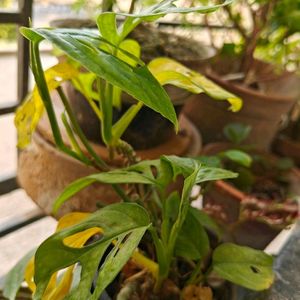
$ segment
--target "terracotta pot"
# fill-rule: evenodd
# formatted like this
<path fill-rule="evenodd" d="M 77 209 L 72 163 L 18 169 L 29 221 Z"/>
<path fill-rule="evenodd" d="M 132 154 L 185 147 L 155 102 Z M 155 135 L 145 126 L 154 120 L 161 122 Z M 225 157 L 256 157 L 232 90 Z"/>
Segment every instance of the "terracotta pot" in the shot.
<path fill-rule="evenodd" d="M 268 150 L 271 143 L 279 127 L 282 117 L 289 112 L 296 100 L 294 90 L 300 89 L 297 85 L 292 89 L 290 86 L 290 93 L 278 88 L 272 90 L 269 86 L 265 93 L 259 91 L 233 82 L 227 81 L 214 73 L 208 73 L 209 78 L 222 87 L 243 99 L 243 107 L 239 112 L 235 113 L 228 110 L 228 103 L 225 101 L 216 101 L 203 94 L 191 96 L 185 106 L 184 112 L 195 124 L 202 134 L 204 143 L 208 143 L 227 140 L 223 134 L 223 128 L 230 123 L 241 123 L 252 126 L 252 129 L 245 143 L 248 144 L 253 144 L 262 149 Z M 280 86 L 279 78 L 275 85 Z M 286 81 L 288 80 L 285 76 L 282 80 Z"/>
<path fill-rule="evenodd" d="M 283 134 L 279 134 L 275 139 L 273 144 L 273 148 L 274 152 L 282 156 L 291 158 L 299 167 L 300 165 L 300 142 L 294 140 L 287 136 Z"/>
<path fill-rule="evenodd" d="M 99 172 L 98 170 L 87 166 L 57 150 L 53 144 L 53 136 L 46 116 L 45 115 L 39 124 L 38 129 L 33 138 L 31 145 L 20 153 L 18 165 L 18 179 L 21 187 L 23 187 L 29 196 L 44 210 L 46 214 L 51 214 L 53 202 L 59 196 L 66 186 L 75 180 L 84 176 Z M 155 159 L 162 155 L 196 156 L 199 152 L 201 147 L 201 140 L 199 134 L 192 124 L 183 115 L 180 119 L 180 126 L 181 130 L 179 134 L 174 136 L 165 143 L 151 149 L 145 150 L 137 151 L 137 155 L 143 159 Z M 72 211 L 95 211 L 97 207 L 97 202 L 108 204 L 113 202 L 120 201 L 118 197 L 109 185 L 101 184 L 97 183 L 90 186 L 74 196 L 62 206 L 56 218 Z M 113 166 L 120 166 L 122 161 L 120 157 L 116 157 L 114 161 L 110 161 L 106 148 L 103 146 L 91 143 L 96 153 Z M 66 145 L 68 145 L 68 140 L 64 131 L 61 132 Z"/>
<path fill-rule="evenodd" d="M 210 187 L 204 196 L 203 201 L 204 210 L 208 212 L 225 230 L 227 240 L 233 241 L 239 244 L 252 247 L 258 249 L 264 249 L 276 236 L 281 230 L 296 220 L 299 216 L 299 208 L 297 203 L 288 199 L 283 203 L 281 208 L 276 207 L 279 203 L 273 200 L 264 200 L 243 192 L 239 190 L 230 183 L 223 181 L 217 181 Z M 295 194 L 300 194 L 300 171 L 297 169 L 293 169 L 288 172 L 287 177 L 289 184 L 289 192 Z M 211 144 L 204 147 L 202 154 L 209 155 L 214 155 L 229 148 L 229 143 L 217 143 Z M 276 160 L 275 156 L 270 156 L 266 154 L 268 158 Z"/>

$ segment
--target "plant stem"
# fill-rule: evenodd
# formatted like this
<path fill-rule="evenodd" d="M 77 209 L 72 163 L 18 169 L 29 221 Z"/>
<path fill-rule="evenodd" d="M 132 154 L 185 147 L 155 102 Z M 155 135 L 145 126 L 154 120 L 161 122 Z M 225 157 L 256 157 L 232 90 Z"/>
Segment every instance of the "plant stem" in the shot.
<path fill-rule="evenodd" d="M 91 163 L 89 159 L 85 156 L 80 147 L 78 143 L 70 125 L 67 119 L 65 112 L 63 114 L 62 112 L 61 118 L 66 130 L 68 136 L 73 149 L 78 155 L 80 155 L 82 162 L 83 162 L 88 165 L 92 164 Z"/>
<path fill-rule="evenodd" d="M 131 0 L 129 11 L 129 13 L 133 13 L 134 11 L 136 0 Z"/>
<path fill-rule="evenodd" d="M 92 157 L 97 166 L 101 168 L 101 170 L 109 170 L 108 166 L 106 164 L 95 152 L 89 143 L 81 129 L 76 119 L 63 91 L 61 87 L 58 87 L 57 90 L 60 97 L 64 105 L 71 122 L 76 133 L 85 147 Z"/>
<path fill-rule="evenodd" d="M 46 81 L 40 57 L 39 50 L 39 42 L 31 42 L 30 44 L 31 66 L 38 90 L 48 115 L 49 120 L 55 142 L 58 148 L 59 149 L 72 157 L 76 159 L 81 160 L 80 156 L 77 153 L 66 147 L 63 141 L 52 103 L 49 90 Z"/>

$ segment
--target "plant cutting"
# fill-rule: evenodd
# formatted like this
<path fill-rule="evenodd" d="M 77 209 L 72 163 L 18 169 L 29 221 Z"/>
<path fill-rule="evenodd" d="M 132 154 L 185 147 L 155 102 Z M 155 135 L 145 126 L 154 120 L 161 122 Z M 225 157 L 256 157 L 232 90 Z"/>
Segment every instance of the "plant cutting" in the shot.
<path fill-rule="evenodd" d="M 43 242 L 35 252 L 34 259 L 27 255 L 27 262 L 22 261 L 26 281 L 33 292 L 33 299 L 97 299 L 106 295 L 106 299 L 194 299 L 213 299 L 212 283 L 224 279 L 251 289 L 260 290 L 268 288 L 273 281 L 272 264 L 272 257 L 262 252 L 230 243 L 218 243 L 215 247 L 210 243 L 206 229 L 211 231 L 217 236 L 221 236 L 218 227 L 202 210 L 192 207 L 190 196 L 194 184 L 201 184 L 208 181 L 236 177 L 235 173 L 217 168 L 202 166 L 197 159 L 164 156 L 157 160 L 143 161 L 125 168 L 95 174 L 79 179 L 66 188 L 59 198 L 55 201 L 54 212 L 75 193 L 96 181 L 108 184 L 130 184 L 135 189 L 123 202 L 107 206 L 91 214 L 73 213 L 65 216 L 59 221 L 56 233 Z M 21 270 L 18 264 L 8 276 L 4 294 L 13 300 L 23 276 L 15 276 Z M 179 176 L 184 180 L 181 192 L 170 189 L 170 184 Z M 220 299 L 224 299 L 225 289 Z M 15 277 L 21 280 L 16 283 Z"/>
<path fill-rule="evenodd" d="M 239 177 L 235 179 L 217 182 L 213 185 L 207 188 L 207 192 L 204 197 L 204 209 L 220 223 L 227 231 L 229 240 L 235 241 L 239 244 L 251 246 L 260 249 L 264 249 L 280 231 L 295 222 L 299 216 L 299 206 L 298 202 L 300 173 L 299 170 L 294 168 L 292 162 L 287 159 L 280 159 L 264 152 L 259 151 L 248 145 L 242 145 L 240 144 L 246 137 L 250 130 L 250 128 L 241 124 L 231 124 L 224 129 L 224 133 L 231 143 L 216 143 L 207 145 L 203 150 L 203 154 L 212 155 L 214 156 L 201 158 L 207 163 L 226 168 L 239 173 Z"/>
<path fill-rule="evenodd" d="M 190 101 L 185 111 L 203 134 L 204 142 L 224 141 L 225 137 L 220 130 L 230 123 L 243 123 L 249 125 L 253 128 L 245 143 L 256 144 L 259 148 L 268 149 L 278 129 L 283 116 L 289 112 L 299 95 L 299 78 L 295 73 L 299 56 L 299 52 L 296 44 L 298 40 L 297 35 L 298 29 L 294 22 L 288 22 L 288 16 L 292 10 L 295 18 L 299 10 L 299 5 L 297 1 L 240 1 L 229 7 L 224 8 L 223 17 L 227 16 L 225 23 L 231 24 L 239 35 L 239 40 L 229 44 L 225 43 L 215 63 L 206 73 L 213 81 L 244 99 L 244 104 L 239 114 L 235 115 L 225 111 L 221 104 L 208 102 L 208 98 L 204 96 L 204 101 Z M 202 112 L 207 112 L 215 117 L 208 120 Z M 277 60 L 275 52 L 280 48 L 281 58 Z M 296 47 L 287 46 L 291 43 Z M 290 49 L 286 51 L 281 49 Z"/>
<path fill-rule="evenodd" d="M 131 146 L 122 140 L 126 130 L 144 107 L 155 111 L 167 119 L 178 130 L 178 123 L 175 110 L 167 94 L 161 85 L 171 84 L 194 93 L 207 93 L 217 100 L 227 100 L 231 105 L 231 109 L 235 111 L 241 107 L 241 99 L 219 87 L 201 75 L 168 58 L 158 58 L 151 61 L 147 66 L 138 58 L 139 52 L 139 45 L 134 41 L 126 39 L 129 33 L 143 21 L 153 21 L 168 13 L 209 12 L 217 9 L 220 5 L 215 6 L 188 8 L 177 8 L 172 1 L 164 1 L 134 15 L 123 14 L 126 18 L 117 28 L 116 13 L 110 12 L 101 14 L 97 21 L 99 32 L 83 29 L 39 29 L 23 28 L 22 32 L 31 42 L 32 68 L 36 82 L 36 86 L 31 94 L 18 111 L 16 117 L 16 124 L 19 129 L 19 146 L 26 146 L 45 108 L 50 122 L 50 126 L 52 130 L 50 142 L 55 143 L 58 149 L 81 163 L 102 171 L 106 171 L 114 167 L 114 162 L 122 166 L 136 162 L 138 158 Z M 108 150 L 102 148 L 101 156 L 91 145 L 82 130 L 64 91 L 62 83 L 67 80 L 71 80 L 85 97 L 101 124 L 101 138 Z M 72 62 L 62 62 L 46 71 L 42 69 L 39 50 L 39 45 L 42 40 L 48 40 L 67 55 Z M 49 214 L 52 198 L 56 197 L 60 191 L 53 197 L 45 186 L 51 181 L 45 180 L 34 185 L 42 190 L 33 190 L 32 198 L 46 195 L 41 205 Z M 100 193 L 93 197 L 89 194 L 84 200 L 78 199 L 70 205 L 72 209 L 96 210 L 94 198 L 101 197 L 103 192 L 98 185 Z M 120 91 L 125 92 L 135 100 L 127 110 L 121 112 L 117 120 L 114 119 L 114 110 L 119 109 L 122 104 Z M 67 180 L 56 180 L 54 185 L 65 185 L 74 179 L 74 171 L 78 165 L 72 167 L 72 177 Z M 40 145 L 37 140 L 37 146 L 24 151 L 24 161 L 28 160 L 26 155 L 33 149 L 40 148 L 48 150 L 49 144 Z M 19 177 L 22 185 L 26 188 L 23 178 L 31 185 L 34 177 L 27 172 L 25 176 Z M 55 168 L 51 165 L 48 169 L 41 168 L 41 171 L 60 175 L 59 166 Z M 112 202 L 116 200 L 110 191 L 103 201 Z M 90 169 L 81 171 L 81 177 L 94 171 Z M 33 155 L 34 162 L 42 155 L 38 152 Z M 56 110 L 57 101 L 61 102 L 59 114 Z M 48 156 L 55 151 L 45 151 Z M 56 93 L 56 100 L 53 99 L 53 93 Z M 221 6 L 230 3 L 226 1 Z M 66 166 L 70 165 L 69 159 Z"/>

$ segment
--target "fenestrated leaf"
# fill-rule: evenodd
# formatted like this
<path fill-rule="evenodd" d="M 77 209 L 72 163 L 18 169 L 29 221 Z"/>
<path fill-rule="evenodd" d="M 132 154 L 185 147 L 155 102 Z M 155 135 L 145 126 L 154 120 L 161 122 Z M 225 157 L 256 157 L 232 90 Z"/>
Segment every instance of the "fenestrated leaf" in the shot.
<path fill-rule="evenodd" d="M 135 204 L 123 203 L 118 203 L 104 208 L 92 214 L 77 225 L 65 229 L 56 233 L 41 244 L 36 253 L 35 258 L 36 271 L 35 278 L 37 289 L 34 295 L 34 299 L 41 299 L 52 274 L 57 271 L 80 262 L 82 268 L 79 285 L 66 297 L 69 299 L 98 299 L 100 295 L 107 286 L 116 276 L 135 250 L 145 232 L 150 225 L 149 217 L 146 211 L 141 207 Z M 95 227 L 104 229 L 102 238 L 94 243 L 81 248 L 75 248 L 67 246 L 64 242 L 66 238 L 78 233 Z M 115 244 L 109 252 L 96 277 L 99 264 L 105 252 L 114 240 Z M 94 280 L 96 283 L 95 291 L 91 294 L 91 287 Z"/>
<path fill-rule="evenodd" d="M 30 143 L 32 134 L 36 127 L 43 113 L 44 109 L 43 102 L 38 91 L 37 87 L 35 86 L 32 92 L 26 98 L 19 108 L 17 109 L 14 122 L 18 132 L 18 142 L 17 146 L 21 148 L 25 147 Z M 78 70 L 71 65 L 66 62 L 64 62 L 55 65 L 45 71 L 45 77 L 48 87 L 50 91 L 60 86 L 62 82 L 78 75 L 79 74 Z"/>
<path fill-rule="evenodd" d="M 213 254 L 213 270 L 218 273 L 221 277 L 234 283 L 245 287 L 257 291 L 266 289 L 270 287 L 274 279 L 274 275 L 272 269 L 273 260 L 272 256 L 268 255 L 263 252 L 246 247 L 239 246 L 234 244 L 226 243 L 217 247 Z"/>
<path fill-rule="evenodd" d="M 109 184 L 124 184 L 133 183 L 152 184 L 156 183 L 152 178 L 140 173 L 132 171 L 128 171 L 125 169 L 117 170 L 113 171 L 94 174 L 81 178 L 75 181 L 66 187 L 66 188 L 59 197 L 55 200 L 53 207 L 53 212 L 56 213 L 59 208 L 64 202 L 84 188 L 96 182 L 104 183 Z"/>
<path fill-rule="evenodd" d="M 110 46 L 113 45 L 93 32 L 89 30 L 55 29 L 35 29 L 23 28 L 22 33 L 29 39 L 36 39 L 36 36 L 46 39 L 62 50 L 73 59 L 78 62 L 88 70 L 94 73 L 111 84 L 118 87 L 130 95 L 143 103 L 169 120 L 178 128 L 178 122 L 174 108 L 166 92 L 153 76 L 145 65 L 131 66 L 113 55 L 105 51 L 101 48 L 101 44 L 106 44 Z M 128 53 L 127 55 L 134 59 L 134 57 Z M 140 62 L 136 57 L 135 59 Z"/>
<path fill-rule="evenodd" d="M 6 276 L 3 291 L 3 295 L 10 300 L 14 300 L 21 285 L 24 280 L 24 275 L 26 267 L 28 263 L 34 254 L 36 250 L 37 249 L 34 249 L 30 251 L 19 261 L 17 263 Z"/>
<path fill-rule="evenodd" d="M 162 85 L 169 84 L 175 85 L 175 86 L 186 89 L 191 92 L 197 94 L 203 92 L 211 97 L 216 100 L 227 100 L 231 105 L 229 109 L 235 112 L 239 110 L 242 106 L 242 100 L 238 97 L 220 87 L 216 84 L 199 73 L 192 70 L 169 58 L 164 58 L 160 57 L 162 58 L 157 58 L 151 61 L 148 66 L 151 72 Z"/>
<path fill-rule="evenodd" d="M 183 257 L 189 259 L 194 260 L 198 260 L 205 257 L 209 252 L 210 248 L 209 244 L 209 240 L 206 232 L 202 225 L 192 212 L 192 208 L 190 207 L 185 220 L 182 227 L 177 239 L 175 247 L 175 255 Z"/>

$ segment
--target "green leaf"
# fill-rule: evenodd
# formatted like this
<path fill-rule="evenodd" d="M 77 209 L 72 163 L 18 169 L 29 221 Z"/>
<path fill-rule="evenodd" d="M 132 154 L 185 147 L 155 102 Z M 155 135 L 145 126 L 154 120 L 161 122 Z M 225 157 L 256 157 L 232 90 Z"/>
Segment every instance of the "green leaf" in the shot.
<path fill-rule="evenodd" d="M 226 243 L 217 247 L 213 254 L 213 270 L 219 274 L 223 278 L 241 286 L 257 291 L 269 288 L 273 282 L 274 276 L 272 269 L 273 260 L 272 256 L 268 255 L 263 252 L 246 247 L 239 246 L 234 244 Z"/>
<path fill-rule="evenodd" d="M 224 127 L 223 132 L 227 139 L 231 142 L 235 144 L 239 144 L 245 140 L 248 136 L 251 130 L 251 127 L 248 125 L 243 124 L 239 123 L 231 123 Z"/>
<path fill-rule="evenodd" d="M 132 183 L 151 184 L 155 183 L 153 179 L 137 172 L 131 171 L 126 171 L 126 169 L 117 170 L 113 171 L 94 174 L 81 178 L 75 181 L 66 187 L 66 188 L 62 193 L 55 201 L 53 207 L 53 213 L 57 212 L 61 205 L 71 197 L 86 187 L 96 182 L 104 183 L 109 184 L 127 184 Z"/>
<path fill-rule="evenodd" d="M 237 150 L 228 150 L 226 151 L 221 153 L 220 155 L 225 157 L 241 165 L 246 167 L 250 167 L 252 163 L 252 159 L 251 156 L 243 151 Z"/>
<path fill-rule="evenodd" d="M 196 184 L 202 183 L 203 182 L 212 181 L 224 179 L 236 178 L 238 175 L 238 173 L 236 173 L 223 169 L 219 168 L 207 167 L 201 167 L 199 171 L 198 172 L 196 180 Z"/>
<path fill-rule="evenodd" d="M 134 55 L 135 57 L 140 58 L 141 50 L 140 45 L 134 40 L 130 39 L 126 39 L 120 43 L 119 48 Z M 114 86 L 113 89 L 113 105 L 118 108 L 121 108 L 121 96 L 122 90 L 118 87 Z M 118 50 L 117 53 L 117 57 L 123 61 L 134 67 L 137 65 L 137 60 L 133 59 L 127 55 L 125 55 L 123 51 Z M 126 127 L 127 129 L 128 124 L 124 129 L 125 132 Z"/>
<path fill-rule="evenodd" d="M 6 276 L 3 291 L 3 295 L 10 300 L 11 300 L 15 299 L 18 291 L 21 286 L 21 285 L 24 280 L 24 275 L 26 267 L 31 258 L 33 257 L 36 250 L 37 249 L 33 249 L 30 251 L 20 260 L 17 263 L 10 271 Z"/>
<path fill-rule="evenodd" d="M 136 99 L 142 102 L 147 106 L 162 115 L 175 125 L 176 129 L 178 128 L 178 122 L 174 108 L 165 90 L 160 85 L 150 72 L 145 65 L 141 65 L 134 67 L 129 65 L 115 56 L 101 49 L 101 44 L 112 46 L 113 45 L 89 30 L 55 29 L 28 29 L 27 27 L 26 32 L 31 32 L 35 39 L 36 35 L 49 41 L 63 51 L 74 60 L 77 61 L 89 71 L 95 73 L 98 77 L 102 78 L 111 84 L 118 87 Z M 127 53 L 128 56 L 142 64 L 143 63 L 132 55 Z M 27 34 L 27 37 L 32 36 Z"/>
<path fill-rule="evenodd" d="M 222 3 L 217 5 L 210 5 L 191 7 L 177 7 L 174 3 L 179 0 L 165 0 L 144 9 L 138 13 L 129 14 L 127 13 L 122 13 L 106 12 L 102 15 L 109 14 L 109 20 L 113 20 L 113 15 L 121 15 L 126 17 L 125 20 L 119 29 L 119 39 L 122 40 L 138 25 L 143 21 L 148 22 L 152 22 L 170 13 L 176 13 L 185 14 L 194 12 L 203 13 L 207 13 L 215 11 L 219 8 L 229 4 L 233 2 L 233 0 L 226 0 Z"/>
<path fill-rule="evenodd" d="M 203 156 L 197 157 L 197 159 L 198 161 L 205 166 L 212 167 L 221 167 L 222 165 L 221 159 L 219 157 L 215 156 L 207 156 L 201 155 Z"/>
<path fill-rule="evenodd" d="M 140 12 L 136 14 L 133 14 L 119 13 L 120 15 L 129 16 L 137 18 L 142 18 L 142 19 L 147 21 L 150 16 L 150 20 L 152 20 L 151 17 L 159 17 L 172 13 L 177 13 L 184 14 L 194 12 L 203 13 L 207 13 L 212 12 L 218 9 L 219 8 L 229 4 L 233 2 L 232 0 L 227 0 L 220 4 L 216 5 L 211 5 L 191 7 L 177 7 L 174 3 L 179 1 L 177 0 L 164 0 L 152 6 L 146 8 Z"/>
<path fill-rule="evenodd" d="M 97 21 L 97 25 L 101 36 L 111 43 L 115 45 L 118 43 L 119 39 L 119 35 L 117 30 L 116 21 L 116 15 L 112 13 L 103 13 L 98 16 Z"/>
<path fill-rule="evenodd" d="M 187 90 L 195 94 L 204 93 L 216 100 L 227 100 L 231 105 L 229 109 L 235 112 L 241 109 L 242 105 L 242 101 L 240 98 L 229 92 L 228 92 L 204 76 L 192 70 L 169 58 L 156 58 L 150 62 L 148 66 L 151 72 L 162 85 L 171 84 L 176 86 Z"/>
<path fill-rule="evenodd" d="M 199 218 L 195 217 L 194 213 L 192 211 L 193 207 L 190 207 L 187 215 L 180 232 L 179 232 L 175 247 L 175 255 L 183 257 L 189 259 L 194 260 L 198 260 L 205 257 L 210 251 L 209 240 L 206 232 L 202 225 L 199 221 Z"/>
<path fill-rule="evenodd" d="M 220 239 L 222 235 L 222 232 L 220 228 L 214 220 L 208 215 L 203 211 L 193 207 L 190 208 L 190 213 L 197 219 L 200 224 L 208 230 L 215 234 L 218 239 Z"/>
<path fill-rule="evenodd" d="M 82 268 L 79 285 L 69 293 L 68 299 L 98 299 L 104 290 L 114 279 L 131 256 L 138 245 L 145 232 L 150 225 L 149 217 L 147 213 L 142 207 L 135 204 L 123 203 L 118 203 L 106 207 L 94 213 L 78 224 L 67 228 L 54 234 L 41 244 L 36 253 L 35 258 L 35 281 L 37 288 L 33 299 L 41 299 L 52 274 L 69 266 L 79 263 Z M 100 240 L 81 248 L 73 248 L 65 245 L 64 240 L 69 237 L 75 234 L 96 227 L 103 229 L 103 234 Z M 93 282 L 96 282 L 94 291 L 91 295 L 91 287 Z M 97 273 L 99 264 L 106 254 L 105 259 Z M 114 242 L 114 245 L 110 248 L 107 247 Z"/>

